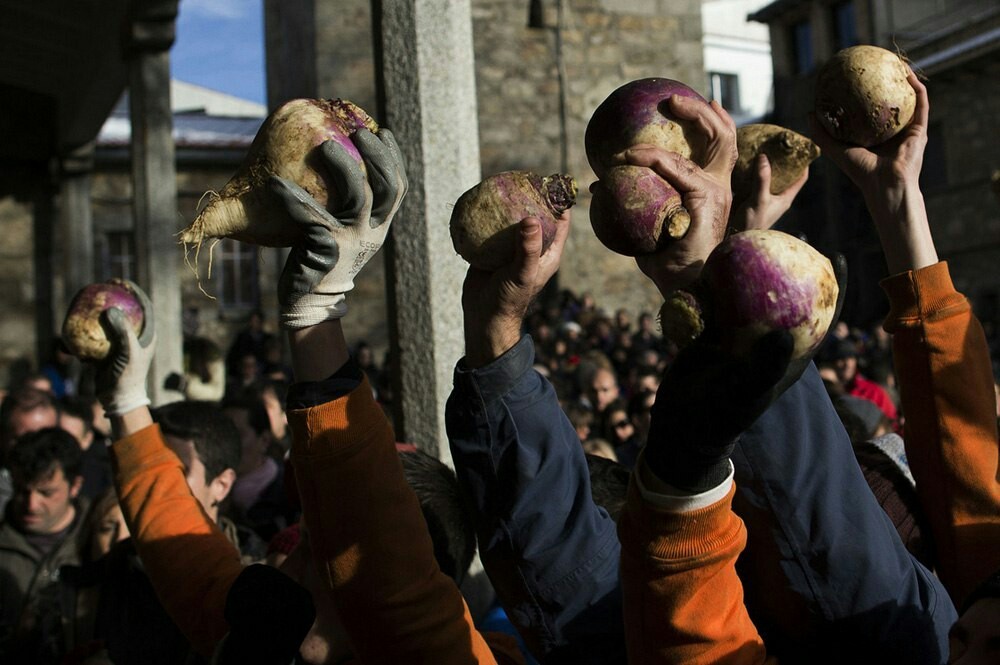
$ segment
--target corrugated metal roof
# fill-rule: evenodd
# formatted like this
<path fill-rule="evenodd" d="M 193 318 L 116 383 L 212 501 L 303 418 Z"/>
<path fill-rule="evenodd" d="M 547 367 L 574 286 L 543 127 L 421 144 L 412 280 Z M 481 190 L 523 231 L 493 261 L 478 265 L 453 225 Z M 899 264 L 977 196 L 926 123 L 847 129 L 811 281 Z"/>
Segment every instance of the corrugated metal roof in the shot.
<path fill-rule="evenodd" d="M 210 149 L 248 148 L 264 120 L 260 117 L 248 118 L 211 116 L 202 112 L 174 113 L 173 137 L 177 148 Z M 131 139 L 131 127 L 128 113 L 117 109 L 104 124 L 97 138 L 97 148 L 111 148 L 128 147 Z"/>

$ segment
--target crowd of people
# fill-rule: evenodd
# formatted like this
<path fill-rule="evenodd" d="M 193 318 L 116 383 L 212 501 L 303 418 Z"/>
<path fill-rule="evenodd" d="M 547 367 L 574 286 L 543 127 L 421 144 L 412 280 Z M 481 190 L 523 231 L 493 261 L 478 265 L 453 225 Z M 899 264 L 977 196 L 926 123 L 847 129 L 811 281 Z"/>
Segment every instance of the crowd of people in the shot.
<path fill-rule="evenodd" d="M 911 75 L 918 102 L 914 121 L 898 138 L 874 150 L 841 146 L 815 126 L 815 141 L 861 190 L 879 232 L 891 276 L 882 282 L 891 308 L 882 326 L 867 333 L 837 323 L 809 362 L 793 362 L 788 333 L 766 334 L 743 356 L 706 334 L 681 350 L 659 335 L 653 312 L 603 311 L 589 294 L 541 293 L 559 269 L 570 213 L 557 219 L 555 239 L 544 252 L 538 219 L 519 220 L 515 253 L 494 272 L 470 268 L 463 286 L 465 348 L 444 413 L 454 470 L 393 436 L 391 362 L 379 367 L 364 341 L 348 344 L 341 327 L 354 277 L 384 240 L 408 186 L 402 160 L 390 130 L 353 135 L 367 170 L 333 141 L 322 145 L 322 158 L 344 202 L 331 213 L 293 183 L 274 176 L 268 185 L 304 238 L 290 253 L 277 288 L 287 349 L 258 313 L 226 352 L 200 337 L 185 339 L 185 370 L 166 381 L 183 399 L 151 409 L 146 383 L 158 333 L 151 306 L 136 286 L 147 318 L 138 336 L 115 308 L 102 315 L 113 344 L 110 356 L 78 373 L 58 342 L 49 365 L 21 374 L 0 403 L 0 661 L 14 663 L 728 663 L 801 662 L 984 663 L 1000 661 L 1000 492 L 995 385 L 984 330 L 938 259 L 918 186 L 929 107 L 925 87 Z M 687 285 L 729 228 L 769 228 L 788 207 L 805 178 L 783 195 L 771 195 L 767 159 L 760 160 L 756 194 L 734 210 L 729 180 L 736 154 L 734 123 L 721 107 L 673 97 L 669 109 L 705 135 L 709 155 L 702 166 L 654 147 L 639 146 L 625 153 L 629 163 L 650 168 L 680 190 L 693 222 L 687 236 L 637 263 L 663 296 Z M 496 602 L 484 608 L 463 595 L 477 549 Z M 832 258 L 842 292 L 846 277 L 841 259 Z"/>

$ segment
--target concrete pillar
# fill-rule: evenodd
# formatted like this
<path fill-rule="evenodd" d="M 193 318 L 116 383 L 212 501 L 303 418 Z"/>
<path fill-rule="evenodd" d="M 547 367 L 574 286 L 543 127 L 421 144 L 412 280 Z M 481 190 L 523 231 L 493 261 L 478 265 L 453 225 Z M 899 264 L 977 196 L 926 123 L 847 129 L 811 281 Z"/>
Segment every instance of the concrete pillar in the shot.
<path fill-rule="evenodd" d="M 94 281 L 94 248 L 93 219 L 91 201 L 91 175 L 93 168 L 93 144 L 89 143 L 61 161 L 60 200 L 60 214 L 62 225 L 62 240 L 65 271 L 64 306 L 68 306 L 69 299 L 81 288 Z"/>
<path fill-rule="evenodd" d="M 315 97 L 317 88 L 315 25 L 315 0 L 264 0 L 265 22 L 266 70 L 268 106 L 271 111 L 290 99 Z"/>
<path fill-rule="evenodd" d="M 467 266 L 453 250 L 448 228 L 451 209 L 460 194 L 480 180 L 478 131 L 470 0 L 372 0 L 372 11 L 381 119 L 394 132 L 406 160 L 410 187 L 385 248 L 391 342 L 396 356 L 394 402 L 397 436 L 450 463 L 444 420 L 445 402 L 451 388 L 454 363 L 465 353 L 460 293 Z"/>
<path fill-rule="evenodd" d="M 131 26 L 131 56 L 129 77 L 133 195 L 138 282 L 153 301 L 157 331 L 157 346 L 149 378 L 148 391 L 154 406 L 177 396 L 163 389 L 164 380 L 169 373 L 182 371 L 182 317 L 180 281 L 183 254 L 175 237 L 181 225 L 178 212 L 175 159 L 170 101 L 170 66 L 169 49 L 173 42 L 178 0 L 148 0 L 138 7 Z"/>

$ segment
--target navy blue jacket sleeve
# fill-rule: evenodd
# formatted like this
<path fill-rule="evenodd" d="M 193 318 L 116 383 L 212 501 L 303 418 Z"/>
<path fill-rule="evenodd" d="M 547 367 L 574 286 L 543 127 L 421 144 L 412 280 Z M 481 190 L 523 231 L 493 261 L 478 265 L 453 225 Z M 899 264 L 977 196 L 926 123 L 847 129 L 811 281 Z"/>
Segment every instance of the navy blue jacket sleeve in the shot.
<path fill-rule="evenodd" d="M 459 482 L 473 507 L 482 562 L 507 613 L 535 656 L 544 662 L 601 663 L 625 662 L 618 566 L 620 549 L 615 524 L 604 509 L 593 504 L 586 458 L 575 431 L 560 408 L 553 386 L 532 369 L 534 354 L 531 338 L 525 335 L 515 347 L 489 365 L 470 371 L 460 362 L 454 374 L 454 387 L 446 408 L 446 425 Z"/>
<path fill-rule="evenodd" d="M 733 455 L 737 491 L 732 508 L 746 523 L 749 543 L 737 563 L 747 607 L 769 650 L 782 662 L 842 662 L 944 663 L 948 654 L 947 632 L 956 619 L 955 609 L 939 580 L 907 552 L 893 525 L 872 494 L 859 467 L 850 442 L 814 365 L 741 436 Z"/>

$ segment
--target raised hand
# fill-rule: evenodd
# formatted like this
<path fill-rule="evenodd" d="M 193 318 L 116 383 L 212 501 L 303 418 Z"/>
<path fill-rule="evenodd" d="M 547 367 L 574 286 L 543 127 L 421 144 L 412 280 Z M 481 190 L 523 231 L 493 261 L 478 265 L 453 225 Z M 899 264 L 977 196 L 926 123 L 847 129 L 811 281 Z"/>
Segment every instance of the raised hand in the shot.
<path fill-rule="evenodd" d="M 377 137 L 366 129 L 357 130 L 352 139 L 367 165 L 368 176 L 340 144 L 330 140 L 320 146 L 320 152 L 329 170 L 336 192 L 343 193 L 341 210 L 331 213 L 318 204 L 309 194 L 293 182 L 272 175 L 269 185 L 282 202 L 291 220 L 303 228 L 303 241 L 291 250 L 279 281 L 278 290 L 282 326 L 291 329 L 299 329 L 344 316 L 347 310 L 345 294 L 354 287 L 354 277 L 381 247 L 407 188 L 407 181 L 401 155 L 392 133 L 383 127 Z"/>
<path fill-rule="evenodd" d="M 556 221 L 556 233 L 553 241 L 546 251 L 542 253 L 542 234 L 540 221 L 535 218 L 526 218 L 520 222 L 520 242 L 513 262 L 494 271 L 486 271 L 470 267 L 464 283 L 462 300 L 465 326 L 466 348 L 466 363 L 473 367 L 484 365 L 501 355 L 519 341 L 524 316 L 530 304 L 558 269 L 563 249 L 569 232 L 570 213 L 567 209 Z"/>
<path fill-rule="evenodd" d="M 897 273 L 928 266 L 938 262 L 927 218 L 924 200 L 919 188 L 919 177 L 926 145 L 929 113 L 929 101 L 926 88 L 911 70 L 907 79 L 916 94 L 916 102 L 913 120 L 896 136 L 882 144 L 868 148 L 849 145 L 836 141 L 811 117 L 813 138 L 823 151 L 860 189 L 877 228 L 890 272 Z"/>
<path fill-rule="evenodd" d="M 137 336 L 122 310 L 113 306 L 100 314 L 111 344 L 111 349 L 107 357 L 98 364 L 95 385 L 97 396 L 109 417 L 119 416 L 150 403 L 146 389 L 146 380 L 154 353 L 156 336 L 154 314 L 152 304 L 145 292 L 133 282 L 124 280 L 142 307 L 144 324 L 141 335 Z"/>
<path fill-rule="evenodd" d="M 704 167 L 678 154 L 648 145 L 635 146 L 624 153 L 629 163 L 650 168 L 663 178 L 681 194 L 682 200 L 691 217 L 691 225 L 686 235 L 655 254 L 636 258 L 640 269 L 653 281 L 664 296 L 674 290 L 688 285 L 697 277 L 706 258 L 725 235 L 732 203 L 731 174 L 737 158 L 736 133 L 735 123 L 716 101 L 709 104 L 675 95 L 669 99 L 670 110 L 679 117 L 690 121 L 708 139 Z"/>
<path fill-rule="evenodd" d="M 780 194 L 772 194 L 770 190 L 772 172 L 770 163 L 765 153 L 760 153 L 756 161 L 756 177 L 754 193 L 736 209 L 732 213 L 729 226 L 736 231 L 771 229 L 778 220 L 791 206 L 794 199 L 807 181 L 809 175 L 807 167 L 801 177 Z"/>

